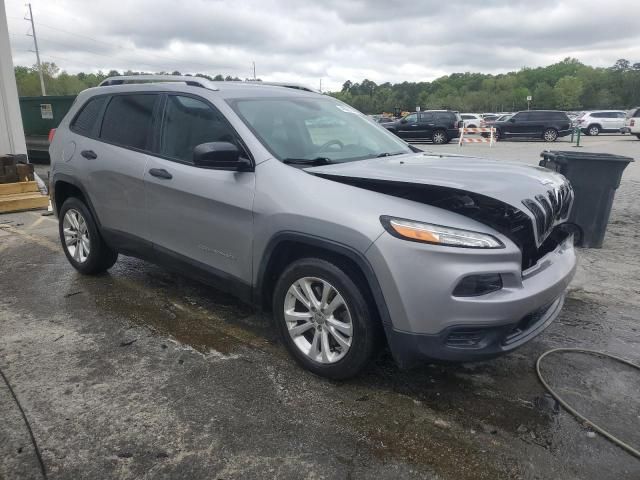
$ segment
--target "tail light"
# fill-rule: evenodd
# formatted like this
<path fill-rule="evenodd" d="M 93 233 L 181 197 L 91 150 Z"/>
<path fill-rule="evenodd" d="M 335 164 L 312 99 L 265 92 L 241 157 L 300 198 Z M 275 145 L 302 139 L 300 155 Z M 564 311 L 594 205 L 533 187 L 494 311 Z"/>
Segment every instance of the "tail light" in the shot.
<path fill-rule="evenodd" d="M 464 122 L 463 120 L 459 120 L 457 124 L 457 128 L 464 128 Z"/>
<path fill-rule="evenodd" d="M 48 136 L 48 141 L 50 144 L 53 140 L 55 135 L 56 129 L 54 128 L 52 129 L 50 129 Z"/>

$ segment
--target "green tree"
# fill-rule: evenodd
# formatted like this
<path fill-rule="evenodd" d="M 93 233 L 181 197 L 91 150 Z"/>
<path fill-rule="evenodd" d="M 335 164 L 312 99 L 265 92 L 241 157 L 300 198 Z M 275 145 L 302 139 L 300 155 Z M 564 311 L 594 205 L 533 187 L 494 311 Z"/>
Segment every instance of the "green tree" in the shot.
<path fill-rule="evenodd" d="M 584 87 L 582 81 L 577 77 L 567 75 L 569 76 L 562 77 L 556 84 L 554 88 L 555 103 L 557 108 L 565 110 L 577 109 L 581 107 L 580 98 Z"/>

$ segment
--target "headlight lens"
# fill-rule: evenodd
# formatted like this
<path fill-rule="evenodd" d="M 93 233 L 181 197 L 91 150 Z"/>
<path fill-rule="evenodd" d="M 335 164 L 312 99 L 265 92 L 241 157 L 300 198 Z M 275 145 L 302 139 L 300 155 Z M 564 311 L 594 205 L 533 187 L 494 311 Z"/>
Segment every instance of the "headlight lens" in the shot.
<path fill-rule="evenodd" d="M 425 223 L 392 217 L 382 216 L 381 221 L 386 230 L 391 234 L 396 237 L 408 240 L 447 246 L 471 248 L 487 248 L 492 249 L 505 247 L 498 239 L 488 234 Z"/>

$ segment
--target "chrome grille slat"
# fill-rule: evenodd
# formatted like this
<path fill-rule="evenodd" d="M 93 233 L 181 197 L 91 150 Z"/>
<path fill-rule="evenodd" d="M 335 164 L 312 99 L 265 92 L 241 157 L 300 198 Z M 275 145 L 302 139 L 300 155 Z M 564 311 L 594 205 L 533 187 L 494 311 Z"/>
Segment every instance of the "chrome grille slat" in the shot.
<path fill-rule="evenodd" d="M 571 187 L 568 183 L 564 183 L 557 189 L 548 190 L 545 195 L 542 194 L 536 195 L 534 199 L 525 199 L 522 202 L 533 215 L 535 222 L 538 244 L 541 244 L 551 231 L 556 224 L 567 219 L 573 198 L 573 191 Z"/>

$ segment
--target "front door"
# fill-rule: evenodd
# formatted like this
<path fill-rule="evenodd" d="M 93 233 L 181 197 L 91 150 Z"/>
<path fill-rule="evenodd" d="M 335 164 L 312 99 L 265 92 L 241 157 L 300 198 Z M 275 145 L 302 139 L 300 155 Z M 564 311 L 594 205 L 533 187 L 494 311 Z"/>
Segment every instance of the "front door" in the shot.
<path fill-rule="evenodd" d="M 413 113 L 404 117 L 399 123 L 397 129 L 398 135 L 402 138 L 417 138 L 419 129 L 418 118 L 418 113 Z"/>
<path fill-rule="evenodd" d="M 145 175 L 146 203 L 153 244 L 160 252 L 231 281 L 235 280 L 250 285 L 252 277 L 252 256 L 253 216 L 252 212 L 255 184 L 254 172 L 242 172 L 195 167 L 192 160 L 194 147 L 207 142 L 223 141 L 235 143 L 244 150 L 236 133 L 219 111 L 204 99 L 182 94 L 167 94 L 162 123 L 160 127 L 157 149 L 159 155 L 150 159 Z"/>

